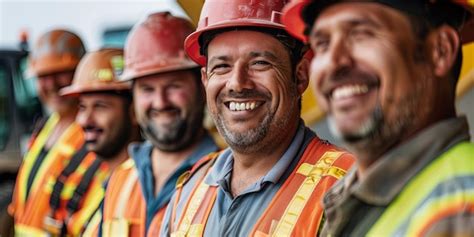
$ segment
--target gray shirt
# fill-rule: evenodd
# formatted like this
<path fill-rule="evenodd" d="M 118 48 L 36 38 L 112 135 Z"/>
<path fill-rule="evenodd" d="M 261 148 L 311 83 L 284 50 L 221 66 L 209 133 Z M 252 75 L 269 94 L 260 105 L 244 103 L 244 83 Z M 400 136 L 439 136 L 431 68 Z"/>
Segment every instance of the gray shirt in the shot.
<path fill-rule="evenodd" d="M 218 187 L 217 192 L 217 197 L 204 230 L 204 236 L 248 236 L 253 227 L 283 183 L 297 164 L 308 144 L 316 135 L 301 122 L 296 134 L 293 139 L 290 145 L 280 159 L 267 174 L 236 197 L 232 197 L 230 189 L 230 180 L 232 172 L 233 162 L 232 149 L 226 149 L 220 154 L 204 182 L 209 185 Z M 197 173 L 191 177 L 184 187 L 179 201 L 177 206 L 176 215 L 174 226 L 175 231 L 179 220 L 183 212 L 183 207 L 186 203 L 193 188 L 201 176 Z M 171 208 L 167 208 L 161 231 L 160 236 L 169 236 L 169 224 L 171 213 Z M 175 202 L 175 197 L 173 197 L 169 207 Z"/>

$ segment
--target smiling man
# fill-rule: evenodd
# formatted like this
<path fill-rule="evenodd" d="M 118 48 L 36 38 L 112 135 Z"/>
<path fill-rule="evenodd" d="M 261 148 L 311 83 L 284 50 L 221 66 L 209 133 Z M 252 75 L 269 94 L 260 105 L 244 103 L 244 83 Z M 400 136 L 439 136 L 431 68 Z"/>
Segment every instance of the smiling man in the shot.
<path fill-rule="evenodd" d="M 190 177 L 180 183 L 163 223 L 162 236 L 250 236 L 315 236 L 318 232 L 322 217 L 321 197 L 335 181 L 343 176 L 354 160 L 351 155 L 318 138 L 315 133 L 306 127 L 300 118 L 301 96 L 308 84 L 308 60 L 302 59 L 305 52 L 302 43 L 287 34 L 278 18 L 286 1 L 250 1 L 234 0 L 230 1 L 210 0 L 204 4 L 198 29 L 186 39 L 185 46 L 188 55 L 202 66 L 202 81 L 206 90 L 208 108 L 220 134 L 230 147 L 218 154 L 211 155 L 191 171 Z"/>
<path fill-rule="evenodd" d="M 474 190 L 474 145 L 470 143 L 466 118 L 455 116 L 455 89 L 462 61 L 461 42 L 469 42 L 458 31 L 473 31 L 465 21 L 470 19 L 473 8 L 464 1 L 409 1 L 393 0 L 371 1 L 340 1 L 298 0 L 289 5 L 283 18 L 291 32 L 301 38 L 307 38 L 314 53 L 311 69 L 311 76 L 321 104 L 329 113 L 334 134 L 342 139 L 357 156 L 359 165 L 326 195 L 325 203 L 327 221 L 322 234 L 332 236 L 471 236 L 474 232 L 474 203 L 472 194 Z M 303 35 L 304 24 L 308 35 Z"/>
<path fill-rule="evenodd" d="M 127 38 L 125 49 L 125 69 L 121 79 L 133 82 L 132 88 L 136 118 L 147 141 L 140 143 L 132 144 L 129 149 L 132 159 L 114 172 L 108 184 L 104 204 L 103 224 L 101 236 L 158 236 L 161 222 L 167 206 L 174 191 L 176 183 L 181 174 L 189 169 L 202 157 L 219 149 L 203 127 L 203 121 L 205 101 L 204 91 L 200 82 L 199 66 L 186 57 L 183 47 L 185 37 L 192 32 L 192 25 L 185 19 L 173 16 L 168 12 L 159 12 L 147 16 L 145 20 L 136 24 Z"/>
<path fill-rule="evenodd" d="M 121 83 L 118 78 L 123 70 L 123 49 L 103 49 L 86 54 L 79 64 L 71 85 L 62 89 L 60 93 L 67 98 L 79 98 L 79 109 L 75 121 L 83 128 L 86 146 L 87 150 L 97 154 L 97 158 L 105 164 L 110 172 L 114 170 L 129 158 L 127 148 L 129 143 L 140 140 L 140 131 L 134 115 L 132 97 L 129 83 Z M 76 220 L 82 220 L 80 230 L 82 235 L 86 236 L 97 235 L 102 212 L 98 211 L 104 196 L 103 183 L 108 176 L 102 174 L 101 182 L 95 182 L 92 188 L 94 198 L 90 198 L 84 204 L 86 211 L 79 214 Z"/>

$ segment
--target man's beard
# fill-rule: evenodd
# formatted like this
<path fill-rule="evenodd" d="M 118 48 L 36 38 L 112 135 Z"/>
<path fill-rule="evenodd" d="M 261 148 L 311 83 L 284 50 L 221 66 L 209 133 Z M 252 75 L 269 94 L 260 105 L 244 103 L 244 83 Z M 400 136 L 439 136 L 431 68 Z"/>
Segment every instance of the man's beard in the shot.
<path fill-rule="evenodd" d="M 131 120 L 127 118 L 127 120 L 123 122 L 119 128 L 117 128 L 117 132 L 114 136 L 109 138 L 107 144 L 97 144 L 93 151 L 102 159 L 106 161 L 110 160 L 115 158 L 117 154 L 123 150 L 127 145 L 131 138 L 132 129 Z M 86 142 L 86 144 L 88 143 L 90 142 Z"/>
<path fill-rule="evenodd" d="M 197 139 L 197 135 L 200 131 L 200 127 L 202 126 L 203 112 L 199 113 L 195 112 L 194 115 L 190 115 L 187 119 L 183 118 L 178 118 L 174 121 L 165 125 L 157 125 L 150 120 L 143 126 L 141 126 L 144 135 L 154 146 L 160 150 L 170 152 L 178 151 L 184 149 L 193 143 Z"/>
<path fill-rule="evenodd" d="M 348 147 L 348 148 L 356 153 L 377 155 L 383 153 L 388 148 L 399 142 L 401 138 L 416 122 L 417 117 L 416 112 L 417 104 L 416 93 L 411 94 L 413 95 L 408 95 L 399 103 L 404 105 L 400 106 L 400 110 L 398 111 L 397 116 L 393 121 L 388 121 L 384 114 L 380 102 L 376 107 L 369 118 L 362 124 L 359 127 L 356 131 L 343 133 L 339 131 L 333 118 L 329 117 L 329 126 L 332 133 L 336 138 L 342 140 Z"/>
<path fill-rule="evenodd" d="M 226 142 L 232 149 L 242 153 L 247 153 L 247 154 L 255 152 L 262 151 L 272 143 L 278 143 L 284 135 L 278 133 L 285 133 L 291 118 L 291 114 L 287 113 L 283 118 L 275 118 L 275 112 L 271 110 L 270 105 L 267 106 L 265 114 L 266 115 L 257 127 L 251 128 L 243 132 L 238 132 L 232 131 L 222 115 L 222 111 L 217 111 L 217 113 L 212 113 L 211 115 L 219 132 L 224 138 Z M 267 98 L 267 101 L 271 101 L 271 95 L 249 90 L 248 92 L 244 92 L 239 96 L 233 96 L 236 98 L 245 98 L 251 95 L 263 98 Z M 273 139 L 265 139 L 272 130 L 274 131 L 272 135 Z M 289 107 L 287 111 L 294 111 L 294 107 Z M 296 97 L 296 94 L 292 95 Z"/>

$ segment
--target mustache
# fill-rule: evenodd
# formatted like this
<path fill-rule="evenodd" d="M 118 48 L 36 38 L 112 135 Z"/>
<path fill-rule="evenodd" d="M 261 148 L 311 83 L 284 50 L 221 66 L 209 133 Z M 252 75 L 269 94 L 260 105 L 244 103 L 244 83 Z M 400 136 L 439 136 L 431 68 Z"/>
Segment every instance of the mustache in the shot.
<path fill-rule="evenodd" d="M 365 71 L 358 68 L 350 67 L 343 67 L 331 75 L 330 75 L 329 79 L 336 82 L 338 81 L 353 80 L 357 80 L 363 82 L 369 82 L 369 84 L 378 84 L 378 77 L 375 75 Z"/>
<path fill-rule="evenodd" d="M 89 125 L 84 127 L 83 128 L 84 132 L 101 132 L 104 130 L 95 126 Z"/>
<path fill-rule="evenodd" d="M 271 99 L 271 95 L 268 93 L 262 92 L 252 89 L 244 89 L 238 92 L 236 91 L 229 91 L 226 93 L 221 93 L 219 96 L 221 99 L 225 97 L 225 98 L 230 99 L 239 99 L 252 98 L 256 98 Z"/>
<path fill-rule="evenodd" d="M 161 109 L 156 108 L 152 108 L 148 109 L 146 113 L 148 117 L 149 117 L 154 114 L 156 115 L 162 113 L 175 112 L 179 113 L 180 111 L 180 109 L 176 107 L 172 106 L 166 106 L 168 107 L 160 108 Z"/>

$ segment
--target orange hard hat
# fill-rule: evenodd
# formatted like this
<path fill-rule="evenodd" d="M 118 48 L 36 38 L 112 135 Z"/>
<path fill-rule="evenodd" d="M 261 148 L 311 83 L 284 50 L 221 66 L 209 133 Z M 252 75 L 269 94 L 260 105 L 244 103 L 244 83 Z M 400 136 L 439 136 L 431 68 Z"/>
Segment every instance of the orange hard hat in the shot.
<path fill-rule="evenodd" d="M 113 91 L 126 91 L 130 89 L 130 83 L 124 83 L 119 80 L 119 76 L 122 72 L 124 63 L 123 56 L 123 49 L 110 49 L 102 49 L 95 52 L 87 53 L 80 62 L 74 75 L 73 81 L 71 85 L 60 90 L 60 95 L 65 96 L 76 96 L 83 93 Z"/>
<path fill-rule="evenodd" d="M 344 1 L 338 0 L 293 0 L 284 8 L 283 12 L 282 21 L 289 33 L 293 36 L 307 43 L 306 31 L 308 27 L 303 16 L 305 10 L 311 3 L 317 3 L 322 6 L 316 8 L 319 12 L 323 8 L 336 3 Z M 385 4 L 396 8 L 400 8 L 399 6 L 405 6 L 402 10 L 409 12 L 416 8 L 411 6 L 413 4 L 417 4 L 426 10 L 426 3 L 433 4 L 437 2 L 436 0 L 412 0 L 408 1 L 396 0 L 374 0 L 374 2 Z M 460 28 L 461 36 L 463 43 L 467 43 L 474 40 L 474 17 L 467 17 L 460 15 L 451 17 L 458 17 L 463 18 L 463 23 Z M 451 0 L 451 2 L 464 7 L 467 12 L 474 13 L 474 3 L 470 0 Z M 447 3 L 443 0 L 438 0 L 438 2 Z M 314 11 L 314 18 L 317 13 Z M 362 2 L 368 2 L 367 0 Z"/>
<path fill-rule="evenodd" d="M 69 31 L 59 29 L 57 30 L 53 30 L 46 33 L 41 36 L 36 43 L 29 57 L 29 62 L 28 73 L 34 76 L 40 76 L 53 73 L 74 70 L 85 53 L 85 48 L 81 39 L 75 34 Z"/>
<path fill-rule="evenodd" d="M 125 68 L 121 80 L 129 80 L 155 74 L 194 68 L 199 66 L 186 56 L 183 47 L 184 40 L 193 30 L 192 24 L 186 19 L 173 16 L 168 12 L 162 12 L 149 15 L 144 21 L 135 25 L 127 38 L 125 46 Z"/>
<path fill-rule="evenodd" d="M 202 34 L 211 30 L 233 27 L 251 27 L 272 28 L 284 30 L 284 25 L 280 22 L 281 11 L 288 0 L 225 0 L 206 0 L 204 3 L 197 29 L 197 30 L 187 37 L 185 44 L 185 49 L 190 58 L 202 66 L 205 66 L 207 62 L 205 56 L 201 54 L 201 46 L 199 40 Z"/>

